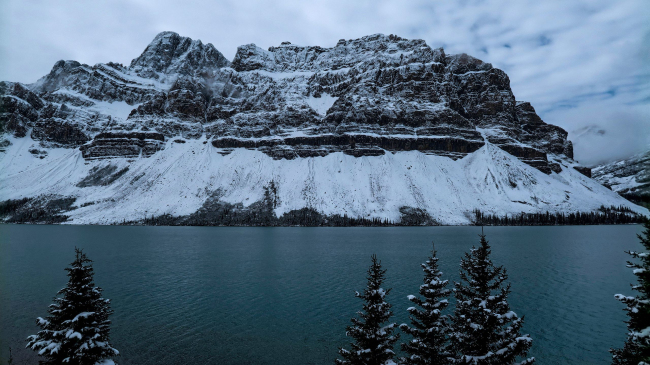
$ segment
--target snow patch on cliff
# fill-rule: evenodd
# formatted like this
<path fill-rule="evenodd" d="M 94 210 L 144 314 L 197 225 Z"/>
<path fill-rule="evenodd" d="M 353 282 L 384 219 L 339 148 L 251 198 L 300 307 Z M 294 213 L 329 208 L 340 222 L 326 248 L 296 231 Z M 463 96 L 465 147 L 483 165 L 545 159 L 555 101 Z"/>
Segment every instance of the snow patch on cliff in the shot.
<path fill-rule="evenodd" d="M 321 116 L 325 116 L 330 108 L 339 97 L 334 97 L 328 94 L 323 93 L 319 98 L 313 96 L 309 96 L 306 100 L 307 104 Z"/>
<path fill-rule="evenodd" d="M 101 101 L 92 99 L 85 95 L 76 91 L 68 89 L 60 89 L 52 93 L 55 94 L 66 94 L 76 98 L 94 103 L 93 105 L 83 109 L 93 112 L 98 112 L 98 113 L 126 120 L 132 110 L 137 108 L 140 104 L 130 105 L 124 101 Z"/>

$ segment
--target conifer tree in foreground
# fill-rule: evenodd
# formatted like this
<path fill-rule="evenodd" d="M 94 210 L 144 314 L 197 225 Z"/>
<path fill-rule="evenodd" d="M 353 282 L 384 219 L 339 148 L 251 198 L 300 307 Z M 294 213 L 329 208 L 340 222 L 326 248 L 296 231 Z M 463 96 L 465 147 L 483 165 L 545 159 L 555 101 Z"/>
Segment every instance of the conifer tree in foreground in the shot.
<path fill-rule="evenodd" d="M 502 266 L 495 267 L 490 258 L 490 247 L 484 235 L 480 235 L 480 246 L 471 250 L 461 261 L 460 282 L 455 283 L 456 308 L 453 316 L 450 336 L 455 364 L 497 365 L 514 364 L 518 358 L 525 356 L 532 344 L 532 339 L 527 335 L 521 335 L 520 331 L 523 324 L 523 318 L 518 318 L 517 314 L 510 310 L 507 298 L 510 292 L 510 285 L 502 286 L 507 278 L 506 271 Z M 519 364 L 530 364 L 534 363 L 534 358 L 523 359 Z"/>
<path fill-rule="evenodd" d="M 418 306 L 408 308 L 412 327 L 405 324 L 400 325 L 400 329 L 413 337 L 410 342 L 401 344 L 402 350 L 410 355 L 402 360 L 402 363 L 409 365 L 422 364 L 448 364 L 450 354 L 447 347 L 448 339 L 448 328 L 447 315 L 443 315 L 442 311 L 449 305 L 447 298 L 451 291 L 446 288 L 449 280 L 440 280 L 443 273 L 438 270 L 438 259 L 434 248 L 431 255 L 425 263 L 421 264 L 424 272 L 424 283 L 420 286 L 419 293 L 423 299 L 409 294 L 408 299 Z"/>
<path fill-rule="evenodd" d="M 625 251 L 634 258 L 640 259 L 640 263 L 628 261 L 627 267 L 632 268 L 638 280 L 638 285 L 632 285 L 632 289 L 638 291 L 638 295 L 634 297 L 617 294 L 615 297 L 627 306 L 626 311 L 629 317 L 627 323 L 628 331 L 628 336 L 623 348 L 610 350 L 613 355 L 613 365 L 629 365 L 645 365 L 650 364 L 650 253 L 646 252 Z M 646 221 L 644 225 L 645 230 L 642 235 L 637 235 L 646 250 L 650 252 L 650 221 Z"/>
<path fill-rule="evenodd" d="M 391 289 L 385 290 L 381 287 L 385 278 L 385 271 L 381 267 L 381 262 L 377 260 L 376 255 L 372 255 L 372 263 L 367 272 L 368 284 L 363 293 L 356 292 L 356 297 L 364 299 L 363 310 L 358 313 L 360 318 L 351 318 L 352 325 L 347 327 L 346 335 L 354 339 L 349 350 L 340 348 L 339 353 L 344 360 L 337 359 L 335 364 L 366 365 L 381 365 L 393 363 L 394 352 L 393 347 L 399 336 L 392 334 L 396 326 L 395 322 L 384 325 L 392 316 L 391 305 L 384 301 Z"/>
<path fill-rule="evenodd" d="M 101 289 L 95 286 L 93 279 L 94 274 L 91 262 L 80 249 L 75 248 L 76 257 L 67 270 L 69 279 L 67 286 L 60 290 L 57 294 L 63 296 L 54 298 L 54 303 L 49 306 L 47 318 L 37 318 L 36 323 L 42 329 L 35 335 L 29 336 L 27 346 L 45 358 L 40 364 L 60 364 L 83 365 L 106 364 L 112 363 L 110 358 L 119 355 L 118 351 L 112 347 L 109 341 L 110 324 L 109 315 L 113 313 L 110 307 L 110 300 L 101 297 Z"/>

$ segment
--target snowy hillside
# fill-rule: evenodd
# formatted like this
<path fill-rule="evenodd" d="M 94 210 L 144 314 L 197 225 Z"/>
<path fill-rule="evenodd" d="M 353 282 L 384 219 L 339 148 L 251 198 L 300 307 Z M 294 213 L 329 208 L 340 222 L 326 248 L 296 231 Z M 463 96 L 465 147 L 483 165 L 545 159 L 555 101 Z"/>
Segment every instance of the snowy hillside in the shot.
<path fill-rule="evenodd" d="M 626 159 L 599 166 L 593 169 L 593 175 L 594 179 L 609 187 L 614 191 L 634 202 L 650 205 L 650 148 L 646 152 L 637 154 Z"/>
<path fill-rule="evenodd" d="M 468 55 L 446 55 L 442 49 L 432 49 L 423 41 L 380 35 L 340 41 L 332 48 L 294 46 L 287 42 L 266 51 L 254 45 L 241 46 L 231 63 L 212 45 L 164 31 L 128 67 L 112 63 L 89 66 L 73 61 L 58 61 L 51 72 L 34 84 L 0 83 L 0 170 L 0 197 L 5 210 L 38 217 L 57 212 L 69 217 L 68 222 L 79 224 L 107 224 L 141 220 L 150 216 L 195 217 L 233 216 L 245 211 L 256 219 L 269 214 L 279 217 L 309 210 L 328 217 L 336 215 L 398 222 L 414 212 L 428 217 L 428 224 L 470 224 L 474 209 L 499 215 L 539 211 L 561 212 L 592 211 L 601 206 L 625 206 L 644 215 L 649 211 L 630 203 L 589 177 L 590 171 L 573 161 L 572 146 L 563 129 L 543 122 L 529 103 L 516 101 L 504 72 Z"/>

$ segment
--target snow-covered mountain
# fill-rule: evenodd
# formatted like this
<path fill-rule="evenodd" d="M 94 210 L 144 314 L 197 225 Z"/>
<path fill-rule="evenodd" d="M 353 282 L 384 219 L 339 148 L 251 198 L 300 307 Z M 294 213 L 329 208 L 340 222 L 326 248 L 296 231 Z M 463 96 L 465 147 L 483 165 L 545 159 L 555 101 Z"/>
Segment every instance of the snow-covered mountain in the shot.
<path fill-rule="evenodd" d="M 590 170 L 574 162 L 572 145 L 563 129 L 543 122 L 529 103 L 515 100 L 506 73 L 466 54 L 446 55 L 443 49 L 431 49 L 424 41 L 377 34 L 353 40 L 340 40 L 334 47 L 298 46 L 285 42 L 266 51 L 252 44 L 241 46 L 231 63 L 214 46 L 164 31 L 128 67 L 113 62 L 91 66 L 72 61 L 57 61 L 51 72 L 32 85 L 0 82 L 0 170 L 0 199 L 7 214 L 62 212 L 74 223 L 114 223 L 164 215 L 186 218 L 245 215 L 254 221 L 270 213 L 276 217 L 312 214 L 398 221 L 423 216 L 426 223 L 469 224 L 475 209 L 494 214 L 547 211 L 554 212 L 593 211 L 601 206 L 626 206 L 639 213 L 649 214 L 590 178 Z"/>
<path fill-rule="evenodd" d="M 593 169 L 593 177 L 598 181 L 607 186 L 624 197 L 632 201 L 646 206 L 650 206 L 650 148 L 646 152 L 637 154 L 629 158 L 622 160 L 599 166 Z"/>

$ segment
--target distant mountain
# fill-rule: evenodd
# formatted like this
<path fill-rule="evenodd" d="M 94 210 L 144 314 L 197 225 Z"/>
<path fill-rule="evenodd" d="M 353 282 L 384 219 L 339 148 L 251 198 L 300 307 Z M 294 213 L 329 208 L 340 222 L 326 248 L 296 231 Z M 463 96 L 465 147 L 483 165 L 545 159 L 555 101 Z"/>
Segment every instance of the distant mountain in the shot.
<path fill-rule="evenodd" d="M 650 145 L 648 151 L 638 154 L 626 159 L 599 166 L 593 169 L 593 177 L 597 180 L 631 201 L 645 206 L 650 208 Z"/>
<path fill-rule="evenodd" d="M 573 148 L 564 129 L 543 122 L 529 103 L 515 100 L 506 73 L 466 54 L 447 55 L 442 48 L 432 49 L 423 41 L 378 34 L 352 40 L 341 40 L 332 48 L 293 45 L 289 42 L 264 50 L 252 44 L 239 47 L 231 63 L 212 45 L 164 31 L 128 67 L 112 62 L 90 66 L 74 61 L 57 61 L 51 72 L 32 85 L 0 82 L 0 169 L 0 198 L 5 219 L 55 216 L 76 223 L 119 223 L 163 215 L 188 222 L 235 224 L 264 224 L 269 217 L 342 217 L 419 224 L 469 224 L 476 209 L 495 215 L 545 211 L 558 212 L 593 211 L 602 206 L 625 206 L 639 213 L 648 214 L 590 178 L 591 171 L 573 161 Z"/>

